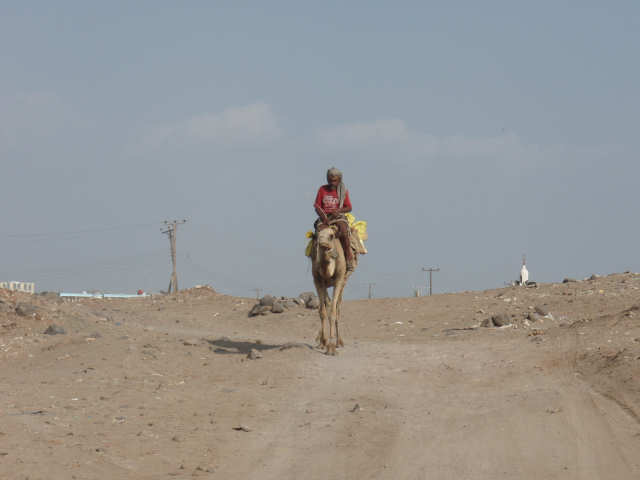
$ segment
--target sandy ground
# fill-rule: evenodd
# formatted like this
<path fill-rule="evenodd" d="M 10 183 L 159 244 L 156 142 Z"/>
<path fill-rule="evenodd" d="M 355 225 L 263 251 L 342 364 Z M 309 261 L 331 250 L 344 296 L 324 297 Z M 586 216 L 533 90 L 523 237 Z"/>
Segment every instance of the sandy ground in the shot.
<path fill-rule="evenodd" d="M 188 290 L 174 296 L 147 299 L 63 301 L 53 296 L 0 293 L 0 479 L 157 479 L 168 478 L 283 479 L 640 479 L 640 275 L 625 273 L 584 281 L 412 298 L 345 301 L 342 324 L 346 346 L 333 358 L 312 347 L 319 327 L 317 312 L 299 306 L 282 313 L 248 318 L 253 300 L 219 295 L 207 288 Z M 478 326 L 495 314 L 505 314 L 512 325 L 500 328 Z M 43 333 L 51 323 L 64 328 L 66 334 L 48 335 Z M 249 359 L 251 348 L 262 358 Z"/>

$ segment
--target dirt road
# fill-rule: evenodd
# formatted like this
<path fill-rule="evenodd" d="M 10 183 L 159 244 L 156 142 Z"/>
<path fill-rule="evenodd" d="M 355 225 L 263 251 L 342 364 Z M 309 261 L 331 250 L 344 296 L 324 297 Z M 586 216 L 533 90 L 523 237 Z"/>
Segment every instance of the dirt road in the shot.
<path fill-rule="evenodd" d="M 20 479 L 295 478 L 324 479 L 371 478 L 388 479 L 631 479 L 640 478 L 640 346 L 639 275 L 621 274 L 583 282 L 543 285 L 536 289 L 504 289 L 411 299 L 388 299 L 347 302 L 344 309 L 345 348 L 334 358 L 310 347 L 319 325 L 316 312 L 302 308 L 248 319 L 251 301 L 198 290 L 152 300 L 63 302 L 44 298 L 31 300 L 39 315 L 28 317 L 4 313 L 0 355 L 0 478 Z M 482 321 L 497 313 L 508 315 L 512 324 L 502 328 L 481 328 Z M 66 335 L 41 334 L 51 322 L 65 327 Z M 546 315 L 529 322 L 525 317 L 537 308 Z M 25 298 L 4 298 L 12 308 Z M 260 358 L 246 358 L 253 348 Z"/>
<path fill-rule="evenodd" d="M 616 404 L 595 392 L 568 369 L 551 373 L 541 360 L 539 347 L 514 338 L 496 345 L 495 338 L 470 337 L 466 342 L 442 341 L 429 344 L 387 344 L 380 342 L 360 342 L 335 360 L 309 352 L 291 357 L 298 367 L 281 393 L 269 398 L 277 415 L 259 419 L 252 416 L 245 420 L 257 429 L 239 451 L 234 444 L 222 455 L 226 460 L 219 470 L 235 478 L 299 478 L 302 471 L 305 478 L 448 478 L 481 479 L 512 478 L 636 478 L 640 469 L 638 425 L 629 425 L 629 420 Z"/>

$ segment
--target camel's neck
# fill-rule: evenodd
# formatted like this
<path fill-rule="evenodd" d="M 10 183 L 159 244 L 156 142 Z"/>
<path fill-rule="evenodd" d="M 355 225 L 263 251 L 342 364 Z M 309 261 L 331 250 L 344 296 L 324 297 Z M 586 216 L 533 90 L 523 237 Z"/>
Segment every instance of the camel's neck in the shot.
<path fill-rule="evenodd" d="M 334 257 L 337 252 L 334 246 L 334 249 L 327 251 L 323 251 L 319 248 L 317 249 L 316 256 L 316 262 L 319 267 L 318 271 L 325 279 L 329 279 L 333 277 L 335 273 L 336 269 L 336 261 Z"/>
<path fill-rule="evenodd" d="M 320 256 L 321 257 L 319 261 L 320 268 L 326 278 L 332 277 L 335 271 L 335 264 L 336 264 L 335 260 L 328 255 L 329 254 L 325 254 Z"/>

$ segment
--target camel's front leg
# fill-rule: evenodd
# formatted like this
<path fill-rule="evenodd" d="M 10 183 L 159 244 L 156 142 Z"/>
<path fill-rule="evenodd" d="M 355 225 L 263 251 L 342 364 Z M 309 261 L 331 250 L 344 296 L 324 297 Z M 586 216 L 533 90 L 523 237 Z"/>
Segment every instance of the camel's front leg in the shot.
<path fill-rule="evenodd" d="M 337 325 L 336 318 L 337 320 L 338 303 L 341 297 L 345 284 L 345 280 L 339 280 L 334 287 L 333 298 L 332 297 L 331 308 L 329 314 L 329 338 L 326 353 L 330 355 L 335 355 L 337 343 L 336 339 L 337 335 Z"/>
<path fill-rule="evenodd" d="M 326 329 L 327 319 L 327 301 L 328 293 L 327 288 L 317 282 L 313 282 L 315 283 L 319 301 L 319 315 L 321 320 L 321 324 L 320 329 L 316 338 L 316 342 L 318 343 L 318 346 L 326 346 L 327 344 L 328 337 Z"/>

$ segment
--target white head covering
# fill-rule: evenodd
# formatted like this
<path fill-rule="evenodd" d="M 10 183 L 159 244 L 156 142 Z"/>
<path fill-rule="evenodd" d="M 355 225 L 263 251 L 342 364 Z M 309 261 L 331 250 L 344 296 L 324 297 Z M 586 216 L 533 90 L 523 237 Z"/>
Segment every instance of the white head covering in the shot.
<path fill-rule="evenodd" d="M 340 182 L 337 187 L 337 191 L 339 199 L 339 207 L 342 208 L 343 206 L 344 200 L 346 196 L 347 189 L 345 185 L 342 181 L 343 175 L 341 171 L 335 167 L 331 167 L 327 172 L 327 182 L 330 176 L 336 176 L 340 177 Z"/>

